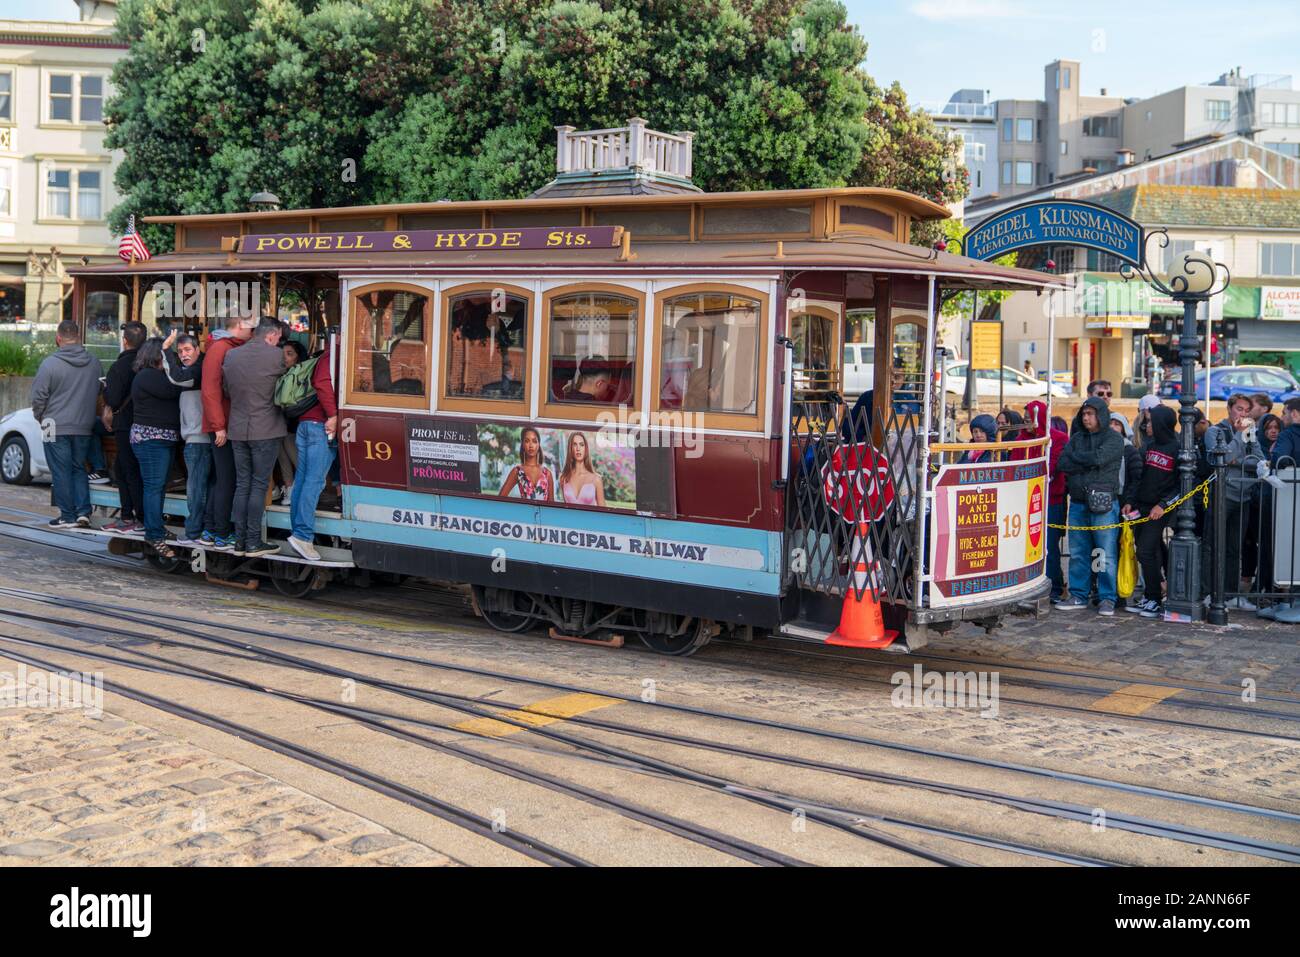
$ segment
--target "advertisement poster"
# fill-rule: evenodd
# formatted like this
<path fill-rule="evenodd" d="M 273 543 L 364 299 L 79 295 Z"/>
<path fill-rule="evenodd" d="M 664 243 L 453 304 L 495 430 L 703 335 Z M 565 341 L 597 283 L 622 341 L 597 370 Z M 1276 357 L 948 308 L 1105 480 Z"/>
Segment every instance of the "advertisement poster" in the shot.
<path fill-rule="evenodd" d="M 1260 319 L 1300 320 L 1300 287 L 1277 287 L 1267 286 L 1261 288 Z"/>
<path fill-rule="evenodd" d="M 472 420 L 411 417 L 407 418 L 408 486 L 413 491 L 442 491 L 490 495 L 524 500 L 633 510 L 637 508 L 637 447 L 617 435 L 591 429 L 563 429 L 480 423 Z"/>
<path fill-rule="evenodd" d="M 943 466 L 935 483 L 935 495 L 931 526 L 930 606 L 937 607 L 1010 596 L 1027 589 L 1044 574 L 1046 491 L 1046 466 L 1043 460 L 1018 462 Z"/>

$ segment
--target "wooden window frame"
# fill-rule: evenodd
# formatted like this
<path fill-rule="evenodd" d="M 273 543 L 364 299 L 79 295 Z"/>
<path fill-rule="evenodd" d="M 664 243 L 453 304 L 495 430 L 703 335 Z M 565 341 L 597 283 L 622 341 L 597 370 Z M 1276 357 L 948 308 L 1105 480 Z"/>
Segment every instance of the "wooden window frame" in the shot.
<path fill-rule="evenodd" d="M 798 315 L 814 315 L 828 320 L 831 324 L 832 336 L 832 353 L 828 359 L 835 391 L 841 391 L 843 385 L 844 311 L 843 303 L 838 310 L 826 304 L 826 300 L 810 301 L 800 308 L 794 308 L 787 298 L 786 303 L 786 316 L 785 335 L 793 339 L 793 318 Z"/>
<path fill-rule="evenodd" d="M 818 203 L 823 201 L 795 200 L 700 204 L 699 211 L 694 223 L 694 236 L 699 241 L 725 242 L 730 241 L 745 241 L 759 239 L 811 239 L 817 236 Z M 762 208 L 802 207 L 806 205 L 809 209 L 809 228 L 805 231 L 781 232 L 775 231 L 751 233 L 711 233 L 705 232 L 709 210 L 736 209 L 754 210 Z"/>
<path fill-rule="evenodd" d="M 536 296 L 535 290 L 507 283 L 476 281 L 441 287 L 439 293 L 439 341 L 442 355 L 435 371 L 437 406 L 439 411 L 470 413 L 489 416 L 529 417 L 533 384 L 533 358 L 537 337 L 533 325 L 533 312 Z M 450 356 L 450 304 L 452 299 L 468 294 L 490 292 L 498 289 L 522 299 L 527 303 L 525 314 L 528 332 L 525 348 L 525 383 L 524 397 L 519 400 L 449 396 L 446 392 L 447 372 L 444 364 Z"/>
<path fill-rule="evenodd" d="M 435 374 L 433 365 L 434 313 L 435 291 L 426 287 L 398 282 L 376 282 L 348 289 L 348 325 L 346 341 L 346 369 L 343 377 L 344 391 L 347 405 L 428 411 L 433 403 Z M 357 305 L 360 296 L 379 291 L 407 292 L 424 297 L 427 302 L 425 320 L 425 357 L 427 373 L 425 395 L 412 396 L 369 392 L 355 388 L 352 374 L 355 370 L 356 349 L 359 324 Z"/>
<path fill-rule="evenodd" d="M 901 237 L 902 223 L 908 218 L 897 209 L 881 204 L 859 199 L 836 200 L 832 201 L 831 208 L 832 219 L 830 231 L 832 235 L 839 234 L 865 235 L 874 236 L 894 241 L 904 241 Z M 843 223 L 841 212 L 845 206 L 863 208 L 878 212 L 891 218 L 894 224 L 893 232 L 859 224 Z"/>
<path fill-rule="evenodd" d="M 544 418 L 595 421 L 604 413 L 616 412 L 621 406 L 598 403 L 571 403 L 556 401 L 551 398 L 551 303 L 557 298 L 584 293 L 607 293 L 633 299 L 637 302 L 639 327 L 635 339 L 638 351 L 633 372 L 633 400 L 625 407 L 631 412 L 642 413 L 646 404 L 646 397 L 641 394 L 645 325 L 650 319 L 647 308 L 648 297 L 644 289 L 612 283 L 596 282 L 577 282 L 547 289 L 542 295 L 540 349 L 539 416 Z"/>
<path fill-rule="evenodd" d="M 652 346 L 653 352 L 650 408 L 656 414 L 663 412 L 699 416 L 705 429 L 750 432 L 763 431 L 767 398 L 769 327 L 771 298 L 768 292 L 737 284 L 701 282 L 669 287 L 655 293 Z M 715 412 L 700 412 L 684 409 L 661 409 L 662 337 L 666 305 L 669 300 L 699 293 L 714 293 L 742 297 L 757 301 L 759 305 L 759 319 L 756 331 L 758 337 L 756 376 L 757 390 L 755 413 Z"/>

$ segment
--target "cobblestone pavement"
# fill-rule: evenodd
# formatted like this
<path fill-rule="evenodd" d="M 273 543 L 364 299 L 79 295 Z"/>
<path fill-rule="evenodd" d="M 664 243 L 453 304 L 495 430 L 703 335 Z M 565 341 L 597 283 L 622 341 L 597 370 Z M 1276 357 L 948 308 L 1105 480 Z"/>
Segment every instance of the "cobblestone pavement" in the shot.
<path fill-rule="evenodd" d="M 1268 621 L 1247 612 L 1229 611 L 1229 625 L 1168 623 L 1118 611 L 1112 618 L 1103 618 L 1092 609 L 1066 612 L 1054 610 L 1040 618 L 1008 617 L 990 634 L 968 623 L 922 649 L 923 653 L 987 657 L 1001 661 L 1058 666 L 1069 665 L 1130 673 L 1136 678 L 1156 676 L 1238 686 L 1245 679 L 1254 679 L 1260 692 L 1300 693 L 1300 626 Z"/>
<path fill-rule="evenodd" d="M 0 709 L 0 866 L 43 864 L 66 865 L 447 865 L 454 862 L 424 846 L 384 830 L 375 823 L 176 738 L 105 712 L 97 719 L 84 710 Z"/>

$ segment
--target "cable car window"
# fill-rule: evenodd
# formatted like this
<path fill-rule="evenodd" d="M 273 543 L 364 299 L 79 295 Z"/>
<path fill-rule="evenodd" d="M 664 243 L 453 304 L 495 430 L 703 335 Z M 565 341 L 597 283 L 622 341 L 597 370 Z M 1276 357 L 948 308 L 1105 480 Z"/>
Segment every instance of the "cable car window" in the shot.
<path fill-rule="evenodd" d="M 660 408 L 680 411 L 756 414 L 758 409 L 758 373 L 760 304 L 758 300 L 722 292 L 704 292 L 669 298 L 664 301 L 663 324 L 661 332 Z"/>
<path fill-rule="evenodd" d="M 634 298 L 606 292 L 593 291 L 562 295 L 550 300 L 549 333 L 549 402 L 615 405 L 635 405 L 639 302 Z"/>
<path fill-rule="evenodd" d="M 429 377 L 428 296 L 405 289 L 373 289 L 355 294 L 352 322 L 352 344 L 353 354 L 351 386 L 353 391 L 390 396 L 427 397 Z"/>
<path fill-rule="evenodd" d="M 526 396 L 527 366 L 528 300 L 499 289 L 478 291 L 454 296 L 449 300 L 447 312 L 447 361 L 444 393 L 446 397 L 522 401 Z"/>

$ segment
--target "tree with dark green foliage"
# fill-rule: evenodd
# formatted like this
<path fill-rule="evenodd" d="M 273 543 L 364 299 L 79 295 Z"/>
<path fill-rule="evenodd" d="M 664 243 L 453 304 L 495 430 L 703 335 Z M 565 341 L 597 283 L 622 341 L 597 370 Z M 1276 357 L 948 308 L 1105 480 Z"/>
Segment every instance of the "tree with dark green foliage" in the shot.
<path fill-rule="evenodd" d="M 965 195 L 964 173 L 955 163 L 955 145 L 944 140 L 924 114 L 910 110 L 900 87 L 881 90 L 862 69 L 868 47 L 836 0 L 202 0 L 122 0 L 117 31 L 130 50 L 114 69 L 108 145 L 126 153 L 115 180 L 123 200 L 110 216 L 119 231 L 129 214 L 242 211 L 251 193 L 269 188 L 291 209 L 389 202 L 519 198 L 546 183 L 555 171 L 555 125 L 608 128 L 640 115 L 655 129 L 695 131 L 694 182 L 708 191 L 875 185 L 903 188 L 946 203 Z M 170 231 L 146 227 L 150 247 L 169 249 Z"/>

